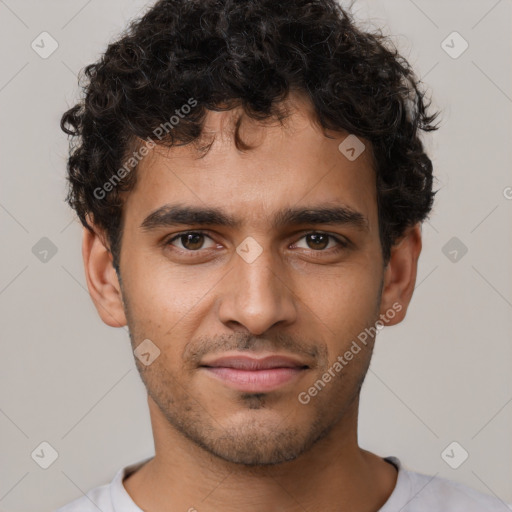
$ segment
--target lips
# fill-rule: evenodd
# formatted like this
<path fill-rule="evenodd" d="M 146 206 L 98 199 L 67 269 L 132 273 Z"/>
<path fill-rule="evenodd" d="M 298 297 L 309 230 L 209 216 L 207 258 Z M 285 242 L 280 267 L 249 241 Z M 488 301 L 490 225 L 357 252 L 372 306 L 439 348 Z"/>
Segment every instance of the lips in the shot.
<path fill-rule="evenodd" d="M 269 356 L 262 358 L 254 358 L 246 356 L 226 356 L 224 357 L 218 358 L 210 362 L 203 363 L 201 366 L 215 368 L 219 368 L 221 367 L 252 371 L 265 370 L 279 368 L 306 368 L 309 366 L 302 362 L 286 356 Z"/>
<path fill-rule="evenodd" d="M 292 383 L 303 376 L 309 366 L 302 361 L 290 356 L 278 355 L 273 355 L 257 358 L 239 355 L 229 355 L 210 360 L 204 361 L 200 368 L 210 377 L 228 387 L 239 391 L 256 393 L 269 392 Z"/>

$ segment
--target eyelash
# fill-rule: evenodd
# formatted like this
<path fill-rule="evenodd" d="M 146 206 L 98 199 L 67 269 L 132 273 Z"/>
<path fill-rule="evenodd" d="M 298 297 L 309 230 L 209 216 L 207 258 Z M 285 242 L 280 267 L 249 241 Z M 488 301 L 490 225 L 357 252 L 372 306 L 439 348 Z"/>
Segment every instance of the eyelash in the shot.
<path fill-rule="evenodd" d="M 302 234 L 295 244 L 300 240 L 308 235 L 315 234 L 325 235 L 339 244 L 336 247 L 327 249 L 319 250 L 310 249 L 311 252 L 320 254 L 325 253 L 336 254 L 350 247 L 350 243 L 332 234 L 321 231 L 309 231 Z M 163 244 L 166 246 L 172 246 L 172 242 L 186 235 L 192 234 L 199 235 L 203 235 L 208 238 L 212 239 L 207 232 L 201 231 L 186 231 L 174 235 Z M 199 253 L 205 249 L 191 250 L 183 249 L 173 246 L 177 250 L 193 255 Z"/>

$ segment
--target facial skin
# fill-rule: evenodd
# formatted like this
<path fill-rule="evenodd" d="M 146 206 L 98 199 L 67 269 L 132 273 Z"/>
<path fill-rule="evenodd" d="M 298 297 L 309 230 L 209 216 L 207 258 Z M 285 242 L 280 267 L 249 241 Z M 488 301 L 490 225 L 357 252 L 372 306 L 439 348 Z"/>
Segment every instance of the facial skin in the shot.
<path fill-rule="evenodd" d="M 293 94 L 288 103 L 294 112 L 284 125 L 262 125 L 244 116 L 240 138 L 255 148 L 242 152 L 235 147 L 232 134 L 235 111 L 208 114 L 204 133 L 216 139 L 204 159 L 193 145 L 155 150 L 139 164 L 137 186 L 126 196 L 119 282 L 102 234 L 84 230 L 83 251 L 88 288 L 103 321 L 114 328 L 128 324 L 133 349 L 148 338 L 160 349 L 160 355 L 148 367 L 135 359 L 147 392 L 157 456 L 123 483 L 136 503 L 145 510 L 235 510 L 341 510 L 340 505 L 370 512 L 383 505 L 396 484 L 396 469 L 377 456 L 359 448 L 357 441 L 357 418 L 360 389 L 370 362 L 373 339 L 315 396 L 305 405 L 298 400 L 349 348 L 358 335 L 398 303 L 402 307 L 386 325 L 396 324 L 404 318 L 414 287 L 421 244 L 420 225 L 410 228 L 393 250 L 390 262 L 384 268 L 379 237 L 376 187 L 370 146 L 354 161 L 349 161 L 337 148 L 348 134 L 328 132 L 334 139 L 327 138 L 313 121 L 311 107 L 302 97 Z M 199 366 L 206 358 L 242 352 L 249 355 L 277 354 L 298 357 L 308 368 L 282 387 L 268 392 L 252 393 L 232 389 Z M 145 218 L 164 205 L 195 209 L 216 208 L 239 223 L 235 226 L 195 223 L 142 228 Z M 278 223 L 277 213 L 287 209 L 309 210 L 342 206 L 362 215 L 368 224 L 322 222 Z M 263 249 L 256 259 L 248 264 L 235 250 L 249 236 Z M 201 231 L 204 235 L 190 239 L 175 237 L 179 234 Z M 311 237 L 316 231 L 332 236 Z M 344 248 L 336 239 L 349 242 Z"/>

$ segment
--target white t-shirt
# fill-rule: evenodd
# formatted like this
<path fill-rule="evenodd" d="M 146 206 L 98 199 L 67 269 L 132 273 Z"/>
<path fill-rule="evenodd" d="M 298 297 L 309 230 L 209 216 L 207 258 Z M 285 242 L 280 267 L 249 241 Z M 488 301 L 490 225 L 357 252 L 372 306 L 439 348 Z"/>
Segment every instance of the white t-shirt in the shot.
<path fill-rule="evenodd" d="M 377 512 L 506 512 L 512 509 L 512 505 L 508 505 L 496 497 L 489 496 L 464 485 L 439 477 L 433 477 L 411 471 L 404 468 L 398 458 L 391 456 L 384 459 L 396 466 L 398 470 L 398 475 L 396 485 L 392 493 L 384 505 Z M 152 458 L 149 458 L 135 464 L 119 469 L 111 483 L 94 488 L 85 495 L 57 510 L 56 512 L 98 512 L 98 508 L 103 512 L 143 512 L 134 502 L 123 485 L 122 480 Z"/>

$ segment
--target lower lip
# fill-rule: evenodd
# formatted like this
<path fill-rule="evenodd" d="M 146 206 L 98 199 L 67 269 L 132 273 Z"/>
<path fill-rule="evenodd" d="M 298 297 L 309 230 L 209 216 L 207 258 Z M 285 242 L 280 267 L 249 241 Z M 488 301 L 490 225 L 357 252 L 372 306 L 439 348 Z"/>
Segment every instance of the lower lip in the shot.
<path fill-rule="evenodd" d="M 202 367 L 212 376 L 222 381 L 229 386 L 242 391 L 251 392 L 267 392 L 276 389 L 289 383 L 304 373 L 305 368 L 294 367 L 292 368 L 277 368 L 261 370 L 244 370 L 225 367 Z"/>

